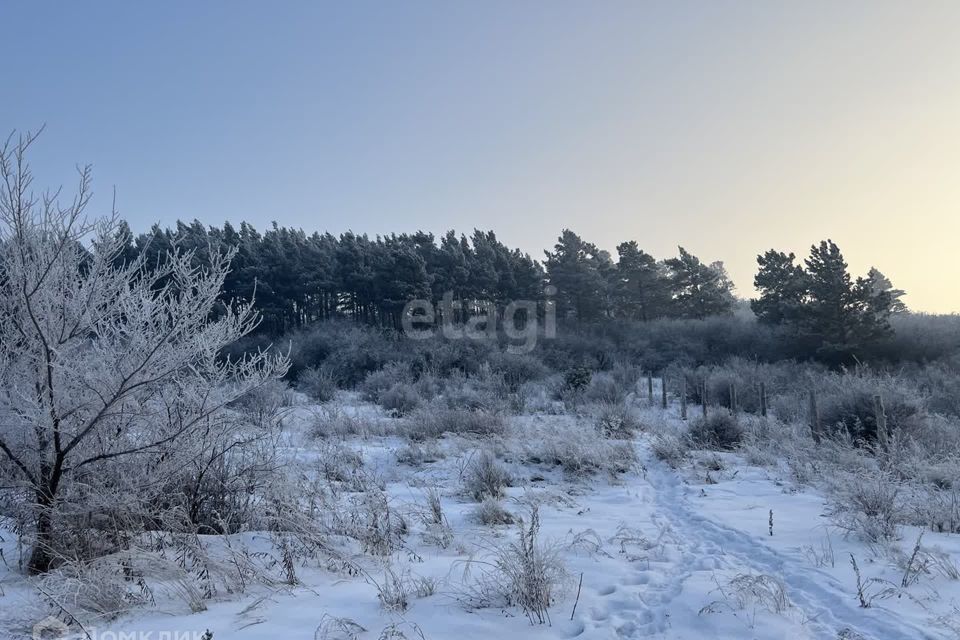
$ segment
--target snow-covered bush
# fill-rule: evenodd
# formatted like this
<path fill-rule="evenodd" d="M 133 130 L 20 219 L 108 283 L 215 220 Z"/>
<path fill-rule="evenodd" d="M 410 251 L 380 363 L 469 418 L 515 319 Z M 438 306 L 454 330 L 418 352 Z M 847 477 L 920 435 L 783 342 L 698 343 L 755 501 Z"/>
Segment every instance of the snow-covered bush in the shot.
<path fill-rule="evenodd" d="M 538 358 L 529 354 L 514 354 L 498 351 L 491 354 L 490 367 L 492 372 L 500 376 L 511 392 L 515 392 L 523 385 L 527 383 L 540 380 L 548 376 L 550 371 Z"/>
<path fill-rule="evenodd" d="M 405 383 L 398 383 L 380 395 L 379 403 L 394 415 L 399 416 L 407 415 L 415 409 L 421 404 L 421 399 L 416 388 L 412 385 Z"/>
<path fill-rule="evenodd" d="M 316 323 L 295 331 L 287 337 L 290 345 L 291 373 L 295 378 L 303 369 L 322 366 L 330 370 L 336 379 L 345 387 L 354 387 L 362 383 L 366 376 L 392 362 L 409 362 L 412 355 L 404 349 L 403 339 L 392 333 L 342 320 L 329 320 Z"/>
<path fill-rule="evenodd" d="M 378 598 L 383 608 L 390 612 L 399 613 L 403 613 L 409 607 L 409 584 L 406 576 L 396 573 L 392 568 L 388 567 L 381 582 L 376 583 L 378 594 Z"/>
<path fill-rule="evenodd" d="M 429 440 L 423 442 L 412 442 L 403 446 L 396 450 L 395 455 L 396 459 L 399 464 L 404 464 L 415 468 L 443 459 L 445 454 L 435 441 Z"/>
<path fill-rule="evenodd" d="M 473 499 L 480 502 L 488 498 L 499 499 L 504 496 L 506 488 L 512 484 L 512 479 L 509 474 L 496 460 L 493 454 L 489 450 L 484 450 L 475 457 L 465 469 L 462 480 L 465 493 Z"/>
<path fill-rule="evenodd" d="M 363 492 L 372 487 L 378 487 L 378 483 L 366 472 L 362 455 L 358 450 L 343 445 L 323 442 L 318 446 L 315 461 L 318 476 L 327 482 L 332 489 L 340 489 L 350 492 Z"/>
<path fill-rule="evenodd" d="M 708 413 L 706 418 L 697 418 L 691 421 L 688 432 L 688 436 L 693 444 L 699 447 L 726 450 L 733 449 L 739 446 L 743 438 L 743 429 L 736 416 L 725 410 L 718 410 Z"/>
<path fill-rule="evenodd" d="M 842 382 L 829 392 L 821 394 L 818 398 L 821 423 L 826 427 L 846 431 L 856 441 L 872 442 L 877 440 L 877 427 L 874 395 L 881 393 L 887 420 L 888 433 L 910 430 L 914 421 L 918 419 L 923 410 L 922 399 L 893 384 L 886 384 L 881 387 L 882 391 L 869 379 L 865 384 L 862 378 L 851 376 L 845 376 Z"/>
<path fill-rule="evenodd" d="M 504 525 L 513 524 L 514 518 L 512 514 L 504 508 L 500 501 L 491 497 L 486 497 L 471 511 L 470 516 L 473 521 L 487 526 Z"/>
<path fill-rule="evenodd" d="M 715 612 L 718 605 L 724 605 L 734 611 L 752 610 L 754 618 L 756 609 L 763 609 L 770 613 L 779 615 L 785 613 L 791 604 L 787 596 L 786 589 L 781 579 L 775 576 L 764 574 L 738 574 L 717 589 L 723 599 L 714 602 L 702 609 L 701 613 Z"/>
<path fill-rule="evenodd" d="M 524 458 L 530 462 L 560 467 L 566 473 L 576 478 L 604 472 L 612 476 L 628 472 L 636 462 L 636 453 L 631 442 L 621 442 L 598 438 L 594 430 L 577 425 L 570 427 L 558 427 L 546 433 L 539 430 L 535 432 L 521 434 L 525 437 L 522 444 Z"/>
<path fill-rule="evenodd" d="M 416 518 L 420 521 L 424 528 L 421 535 L 425 543 L 432 544 L 444 549 L 450 546 L 454 539 L 454 534 L 445 514 L 442 504 L 440 490 L 436 487 L 428 487 L 424 493 L 425 505 L 416 507 L 413 512 Z"/>
<path fill-rule="evenodd" d="M 557 413 L 563 411 L 563 406 L 557 402 L 563 382 L 563 378 L 557 374 L 542 381 L 524 383 L 517 391 L 517 413 Z"/>
<path fill-rule="evenodd" d="M 602 405 L 596 419 L 596 427 L 599 433 L 608 438 L 629 439 L 642 427 L 635 413 L 628 407 L 621 403 Z"/>
<path fill-rule="evenodd" d="M 413 384 L 415 378 L 408 364 L 401 362 L 391 362 L 379 369 L 368 374 L 360 386 L 364 399 L 372 402 L 381 403 L 382 395 L 399 384 Z"/>
<path fill-rule="evenodd" d="M 256 424 L 263 427 L 278 418 L 282 410 L 294 404 L 294 395 L 284 381 L 279 380 L 271 380 L 249 390 L 230 404 L 231 407 L 246 414 Z"/>
<path fill-rule="evenodd" d="M 895 478 L 883 473 L 870 474 L 863 472 L 855 474 L 842 474 L 838 472 L 838 476 L 832 479 L 833 485 L 830 498 L 829 516 L 836 526 L 871 543 L 893 540 L 899 538 L 899 525 L 903 517 L 902 491 L 900 483 Z"/>
<path fill-rule="evenodd" d="M 654 436 L 651 442 L 651 448 L 653 453 L 656 458 L 666 463 L 672 468 L 678 468 L 682 465 L 688 454 L 689 446 L 684 440 L 674 434 L 668 433 L 662 433 Z"/>
<path fill-rule="evenodd" d="M 600 372 L 595 374 L 591 377 L 590 381 L 583 390 L 583 397 L 586 401 L 608 404 L 621 404 L 626 397 L 633 389 L 625 386 L 615 378 L 612 374 L 605 372 Z"/>
<path fill-rule="evenodd" d="M 584 391 L 590 383 L 594 374 L 586 367 L 576 367 L 567 370 L 564 375 L 564 391 L 575 393 Z"/>
<path fill-rule="evenodd" d="M 501 415 L 481 410 L 467 410 L 430 406 L 410 415 L 405 421 L 402 431 L 407 438 L 415 442 L 421 442 L 441 437 L 445 434 L 451 434 L 490 437 L 503 435 L 507 426 Z"/>
<path fill-rule="evenodd" d="M 569 582 L 569 575 L 561 560 L 558 547 L 540 540 L 540 520 L 538 510 L 533 508 L 527 520 L 520 519 L 518 539 L 514 542 L 494 548 L 490 560 L 473 561 L 478 570 L 474 575 L 473 581 L 460 595 L 461 602 L 469 608 L 508 607 L 518 607 L 524 612 L 532 623 L 542 624 L 550 622 L 549 610 Z"/>
<path fill-rule="evenodd" d="M 383 436 L 387 431 L 386 425 L 377 419 L 358 414 L 347 413 L 342 407 L 328 404 L 313 411 L 308 433 L 311 437 L 319 439 L 337 438 L 341 439 L 352 436 L 359 436 L 365 438 L 376 435 Z"/>
<path fill-rule="evenodd" d="M 907 506 L 914 511 L 911 523 L 927 527 L 933 531 L 943 533 L 960 533 L 960 489 L 954 488 L 940 488 L 936 486 L 919 487 L 907 498 Z"/>
<path fill-rule="evenodd" d="M 637 392 L 639 383 L 643 377 L 643 371 L 641 367 L 621 362 L 614 365 L 610 370 L 609 374 L 620 388 L 623 389 L 625 395 Z"/>
<path fill-rule="evenodd" d="M 338 387 L 336 378 L 333 373 L 329 368 L 321 366 L 322 367 L 311 367 L 304 370 L 298 375 L 297 382 L 297 388 L 314 400 L 321 403 L 328 402 L 334 398 Z"/>
<path fill-rule="evenodd" d="M 443 392 L 444 385 L 443 381 L 436 376 L 430 373 L 423 373 L 418 379 L 414 386 L 418 395 L 425 401 L 432 401 Z"/>
<path fill-rule="evenodd" d="M 498 374 L 492 372 L 488 366 L 481 366 L 479 372 L 475 375 L 468 377 L 456 375 L 447 380 L 443 394 L 443 399 L 449 409 L 460 409 L 481 410 L 491 412 L 505 412 L 509 407 L 510 389 L 502 377 Z"/>
<path fill-rule="evenodd" d="M 343 512 L 338 512 L 335 517 L 339 520 L 338 528 L 341 533 L 360 542 L 362 551 L 371 555 L 387 557 L 402 546 L 404 538 L 408 532 L 408 524 L 401 514 L 394 510 L 386 493 L 378 489 L 371 489 L 365 492 L 349 497 L 349 507 Z"/>

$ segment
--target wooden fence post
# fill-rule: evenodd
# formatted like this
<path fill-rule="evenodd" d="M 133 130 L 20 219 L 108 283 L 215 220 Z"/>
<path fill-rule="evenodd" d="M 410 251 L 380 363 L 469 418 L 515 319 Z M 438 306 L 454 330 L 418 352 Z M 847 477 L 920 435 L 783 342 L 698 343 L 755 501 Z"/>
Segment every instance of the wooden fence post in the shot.
<path fill-rule="evenodd" d="M 684 374 L 681 379 L 681 402 L 680 411 L 682 420 L 687 420 L 687 384 L 686 375 Z"/>
<path fill-rule="evenodd" d="M 667 397 L 666 378 L 664 374 L 661 374 L 661 408 L 665 410 L 668 406 Z"/>
<path fill-rule="evenodd" d="M 873 397 L 874 403 L 874 410 L 877 429 L 877 435 L 878 441 L 881 447 L 886 450 L 888 446 L 888 441 L 887 418 L 883 401 L 882 396 L 878 394 Z"/>
<path fill-rule="evenodd" d="M 817 403 L 816 392 L 812 390 L 809 393 L 809 418 L 811 431 L 814 441 L 819 444 L 821 440 L 821 432 L 820 415 Z"/>
<path fill-rule="evenodd" d="M 729 383 L 729 405 L 731 413 L 737 413 L 737 398 L 736 387 L 734 383 Z"/>
<path fill-rule="evenodd" d="M 653 379 L 652 372 L 650 372 L 647 377 L 648 389 L 648 401 L 651 406 L 654 402 L 653 397 Z"/>
<path fill-rule="evenodd" d="M 701 400 L 702 402 L 702 410 L 703 418 L 706 419 L 708 412 L 708 391 L 707 382 L 705 379 L 702 384 Z"/>
<path fill-rule="evenodd" d="M 766 391 L 764 382 L 760 382 L 759 391 L 760 399 L 760 412 L 762 417 L 767 417 L 767 402 Z"/>

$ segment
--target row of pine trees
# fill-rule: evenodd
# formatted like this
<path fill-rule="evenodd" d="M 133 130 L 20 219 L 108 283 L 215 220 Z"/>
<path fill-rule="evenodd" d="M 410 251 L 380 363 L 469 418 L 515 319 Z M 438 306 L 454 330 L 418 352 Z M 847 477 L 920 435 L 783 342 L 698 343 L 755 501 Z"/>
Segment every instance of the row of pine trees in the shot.
<path fill-rule="evenodd" d="M 485 303 L 494 302 L 500 310 L 512 300 L 555 301 L 558 321 L 581 324 L 612 320 L 699 319 L 732 313 L 738 303 L 722 262 L 705 263 L 680 246 L 677 257 L 659 260 L 642 250 L 635 241 L 622 242 L 615 258 L 570 230 L 564 230 L 542 262 L 502 243 L 493 232 L 476 230 L 470 237 L 450 231 L 440 237 L 424 232 L 371 237 L 350 232 L 336 236 L 274 226 L 262 233 L 243 222 L 238 230 L 228 223 L 219 228 L 195 222 L 165 229 L 155 225 L 150 232 L 135 236 L 124 226 L 125 249 L 118 261 L 144 255 L 150 265 L 163 260 L 174 249 L 192 252 L 197 266 L 202 268 L 213 251 L 236 250 L 224 288 L 224 301 L 254 301 L 263 317 L 262 331 L 276 335 L 319 320 L 343 317 L 374 326 L 400 328 L 404 306 L 413 299 L 425 299 L 437 304 L 445 297 L 461 302 L 455 322 L 485 312 Z M 759 270 L 753 282 L 760 295 L 749 304 L 760 322 L 778 326 L 808 347 L 813 357 L 841 358 L 890 335 L 889 315 L 905 310 L 898 291 L 881 272 L 872 268 L 866 277 L 852 278 L 838 246 L 829 240 L 811 247 L 810 256 L 799 264 L 795 255 L 771 250 L 757 257 Z"/>
<path fill-rule="evenodd" d="M 122 261 L 145 253 L 149 265 L 163 260 L 173 248 L 193 252 L 196 265 L 203 266 L 211 252 L 231 247 L 236 250 L 224 289 L 224 300 L 255 300 L 264 320 L 260 329 L 275 335 L 318 320 L 344 316 L 376 326 L 400 327 L 403 306 L 412 299 L 426 299 L 438 304 L 445 295 L 461 302 L 464 316 L 481 311 L 488 300 L 501 308 L 513 300 L 555 301 L 558 319 L 577 322 L 593 322 L 606 318 L 645 320 L 660 318 L 701 318 L 731 312 L 735 303 L 733 287 L 721 263 L 705 264 L 681 247 L 678 257 L 659 261 L 640 249 L 634 241 L 618 246 L 618 260 L 566 229 L 542 263 L 498 240 L 494 232 L 476 230 L 470 237 L 450 231 L 438 238 L 427 232 L 371 237 L 350 232 L 337 236 L 276 226 L 261 233 L 247 223 L 217 227 L 178 222 L 174 230 L 154 225 L 150 232 L 134 236 L 124 227 L 127 242 Z"/>

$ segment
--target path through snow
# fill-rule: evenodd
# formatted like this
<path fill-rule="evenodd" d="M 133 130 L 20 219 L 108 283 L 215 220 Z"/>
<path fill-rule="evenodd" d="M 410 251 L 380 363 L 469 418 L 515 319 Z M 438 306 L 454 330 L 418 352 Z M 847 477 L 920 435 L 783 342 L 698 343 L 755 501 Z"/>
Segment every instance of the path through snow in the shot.
<path fill-rule="evenodd" d="M 744 637 L 803 637 L 828 640 L 863 638 L 873 640 L 917 640 L 943 637 L 903 619 L 891 611 L 877 607 L 866 609 L 858 607 L 850 586 L 840 584 L 836 578 L 796 558 L 781 553 L 770 547 L 764 539 L 718 522 L 702 512 L 690 499 L 695 488 L 685 484 L 677 473 L 651 455 L 647 447 L 641 444 L 643 462 L 647 471 L 641 482 L 648 484 L 653 496 L 653 513 L 660 521 L 661 530 L 669 532 L 660 556 L 654 554 L 618 583 L 601 590 L 603 604 L 593 607 L 573 629 L 571 636 L 627 638 L 682 638 L 717 637 L 716 619 L 698 610 L 696 606 L 708 604 L 686 592 L 691 583 L 714 584 L 713 591 L 719 591 L 715 576 L 721 573 L 768 575 L 782 580 L 792 608 L 786 613 L 793 622 L 793 633 L 752 625 L 743 627 Z M 739 617 L 746 625 L 757 620 L 749 611 Z"/>

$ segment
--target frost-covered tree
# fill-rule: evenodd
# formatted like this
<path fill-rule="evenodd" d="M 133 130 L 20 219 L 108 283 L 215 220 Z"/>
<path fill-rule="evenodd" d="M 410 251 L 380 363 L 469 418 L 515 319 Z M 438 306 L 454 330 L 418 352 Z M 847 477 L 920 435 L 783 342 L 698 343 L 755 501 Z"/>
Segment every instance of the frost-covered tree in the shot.
<path fill-rule="evenodd" d="M 0 460 L 29 508 L 32 549 L 28 569 L 42 573 L 52 566 L 65 497 L 82 501 L 107 466 L 126 461 L 125 473 L 148 479 L 170 467 L 183 443 L 200 437 L 225 405 L 287 370 L 286 358 L 257 353 L 235 362 L 218 357 L 222 348 L 254 329 L 258 319 L 249 303 L 218 309 L 215 320 L 212 313 L 227 272 L 232 251 L 209 251 L 205 266 L 193 266 L 190 253 L 174 250 L 161 262 L 148 265 L 143 252 L 128 262 L 122 259 L 130 247 L 116 216 L 89 221 L 84 215 L 91 196 L 89 167 L 81 169 L 78 192 L 65 205 L 58 192 L 35 195 L 25 154 L 36 136 L 11 137 L 0 151 Z"/>

